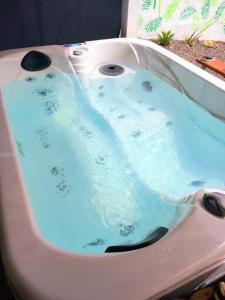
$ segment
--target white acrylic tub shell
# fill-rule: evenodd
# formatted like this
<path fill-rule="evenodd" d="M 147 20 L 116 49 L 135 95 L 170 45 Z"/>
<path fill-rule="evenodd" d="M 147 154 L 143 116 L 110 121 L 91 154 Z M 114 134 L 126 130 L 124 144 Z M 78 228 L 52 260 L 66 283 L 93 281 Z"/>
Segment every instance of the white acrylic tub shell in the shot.
<path fill-rule="evenodd" d="M 161 240 L 153 245 L 139 250 L 117 254 L 105 254 L 97 256 L 80 255 L 63 251 L 51 245 L 41 237 L 34 221 L 29 199 L 21 171 L 2 99 L 0 99 L 0 210 L 1 231 L 0 241 L 3 260 L 9 280 L 16 293 L 21 299 L 38 300 L 87 300 L 91 299 L 106 300 L 137 300 L 158 299 L 163 296 L 169 300 L 168 293 L 178 288 L 182 291 L 188 291 L 185 287 L 194 288 L 207 276 L 217 270 L 223 268 L 225 256 L 225 221 L 208 213 L 202 206 L 201 201 L 204 190 L 198 192 L 190 201 L 194 201 L 194 208 L 191 213 L 180 225 Z M 89 42 L 83 45 L 91 55 L 88 65 L 78 72 L 86 72 L 99 64 L 116 62 L 134 64 L 150 70 L 190 97 L 194 101 L 205 107 L 211 113 L 225 120 L 225 89 L 224 82 L 191 64 L 150 42 L 136 39 L 114 39 L 103 41 Z M 17 79 L 26 77 L 34 73 L 22 70 L 20 66 L 21 59 L 31 48 L 0 52 L 0 86 Z M 75 72 L 77 60 L 74 65 L 68 57 L 68 52 L 72 49 L 61 46 L 36 47 L 52 58 L 52 66 L 46 70 L 38 72 L 41 74 L 56 69 L 62 72 Z"/>

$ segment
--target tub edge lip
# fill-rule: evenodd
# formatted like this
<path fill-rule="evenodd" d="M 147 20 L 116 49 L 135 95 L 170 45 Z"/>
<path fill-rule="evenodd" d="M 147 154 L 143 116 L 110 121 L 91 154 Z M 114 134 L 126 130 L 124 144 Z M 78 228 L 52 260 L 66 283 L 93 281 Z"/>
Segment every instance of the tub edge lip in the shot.
<path fill-rule="evenodd" d="M 6 112 L 3 108 L 4 104 L 0 95 L 0 116 L 3 115 L 4 128 L 0 128 L 0 131 L 6 130 L 9 147 L 8 151 L 10 155 L 6 159 L 8 164 L 11 163 L 15 168 L 15 183 L 17 187 L 23 203 L 19 206 L 12 207 L 11 209 L 7 208 L 9 196 L 3 198 L 0 205 L 2 209 L 1 214 L 7 213 L 8 217 L 4 216 L 1 219 L 1 241 L 3 244 L 3 258 L 6 265 L 11 265 L 11 270 L 9 273 L 9 279 L 13 278 L 12 284 L 19 283 L 19 286 L 28 294 L 33 296 L 31 299 L 54 299 L 52 294 L 46 297 L 46 291 L 41 291 L 40 298 L 38 298 L 32 294 L 31 289 L 34 289 L 35 293 L 39 292 L 35 288 L 34 276 L 32 279 L 28 278 L 31 271 L 29 266 L 23 266 L 23 270 L 21 269 L 22 265 L 17 256 L 17 249 L 20 249 L 21 240 L 17 237 L 12 240 L 12 236 L 18 227 L 18 224 L 14 222 L 9 223 L 8 216 L 11 217 L 11 210 L 18 209 L 18 213 L 23 210 L 27 227 L 24 227 L 24 232 L 27 232 L 28 240 L 26 243 L 34 243 L 36 246 L 35 253 L 40 253 L 50 258 L 54 254 L 55 258 L 51 258 L 55 262 L 62 260 L 61 255 L 66 256 L 66 260 L 70 260 L 73 259 L 73 263 L 76 263 L 81 260 L 87 268 L 87 263 L 100 263 L 113 264 L 121 261 L 122 254 L 97 257 L 68 253 L 53 246 L 48 244 L 45 240 L 41 238 L 35 228 L 36 226 L 33 219 L 29 214 L 30 211 L 28 199 L 25 191 L 24 184 L 16 153 L 15 145 L 14 145 L 6 117 Z M 155 252 L 157 248 L 157 243 L 149 248 L 146 248 L 129 254 L 125 253 L 122 257 L 126 256 L 126 261 L 132 263 L 132 259 L 137 256 L 140 260 L 149 258 L 153 252 Z M 201 210 L 196 210 L 189 218 L 179 225 L 180 232 L 194 216 L 194 220 L 203 214 L 207 220 L 212 221 L 212 217 L 215 222 L 214 217 L 210 216 Z M 9 186 L 4 185 L 0 187 L 3 189 L 3 194 L 8 194 L 5 192 L 10 192 Z M 174 238 L 175 231 L 163 239 L 165 244 L 168 239 Z M 29 258 L 23 258 L 24 261 L 31 262 L 33 254 L 29 254 Z M 44 263 L 41 259 L 43 270 L 47 270 L 46 260 Z M 21 285 L 18 281 L 23 279 L 26 283 L 25 286 Z M 219 252 L 218 256 L 224 259 L 224 254 Z M 202 191 L 198 194 L 197 198 L 201 196 Z M 0 176 L 4 176 L 0 170 Z M 32 282 L 32 286 L 26 286 Z M 116 274 L 117 267 L 113 272 Z M 23 222 L 20 226 L 25 226 Z M 7 225 L 7 230 L 3 229 Z M 4 158 L 0 157 L 0 161 Z M 10 178 L 8 178 L 8 182 L 10 182 Z M 218 223 L 222 223 L 218 219 Z M 74 274 L 71 270 L 70 274 Z M 0 148 L 0 152 L 2 155 L 1 148 Z M 211 257 L 211 264 L 213 260 Z M 160 257 L 163 257 L 162 253 Z"/>

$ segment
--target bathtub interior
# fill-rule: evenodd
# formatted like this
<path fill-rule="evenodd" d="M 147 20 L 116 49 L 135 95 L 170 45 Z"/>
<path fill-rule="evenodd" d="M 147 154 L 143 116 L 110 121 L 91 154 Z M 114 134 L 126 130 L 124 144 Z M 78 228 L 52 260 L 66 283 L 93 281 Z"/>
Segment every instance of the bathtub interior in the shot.
<path fill-rule="evenodd" d="M 224 134 L 225 125 L 187 97 L 192 91 L 180 78 L 180 73 L 174 75 L 173 64 L 161 54 L 135 43 L 115 42 L 104 43 L 100 41 L 71 47 L 47 47 L 41 50 L 51 56 L 52 64 L 47 70 L 33 73 L 21 70 L 19 63 L 26 52 L 22 51 L 3 58 L 2 62 L 7 70 L 6 74 L 1 74 L 3 97 L 23 173 L 30 198 L 34 217 L 42 236 L 51 243 L 64 250 L 85 254 L 102 254 L 107 246 L 138 243 L 158 227 L 163 226 L 173 231 L 194 209 L 193 194 L 201 188 L 212 187 L 224 189 L 223 171 L 225 166 Z M 99 68 L 106 64 L 119 64 L 125 69 L 124 73 L 118 76 L 105 76 L 99 72 Z M 165 82 L 161 82 L 163 66 L 169 74 Z M 202 104 L 202 100 L 199 96 L 195 101 Z M 222 96 L 221 90 L 217 88 L 217 93 Z M 207 91 L 216 88 L 208 86 Z M 204 85 L 204 79 L 198 79 Z M 74 51 L 81 52 L 74 56 Z"/>

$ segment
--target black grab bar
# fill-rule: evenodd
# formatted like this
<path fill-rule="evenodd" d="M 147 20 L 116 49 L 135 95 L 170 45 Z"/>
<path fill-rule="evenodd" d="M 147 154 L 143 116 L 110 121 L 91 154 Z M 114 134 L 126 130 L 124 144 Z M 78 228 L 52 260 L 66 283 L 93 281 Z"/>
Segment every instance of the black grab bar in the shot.
<path fill-rule="evenodd" d="M 120 245 L 110 246 L 106 248 L 105 253 L 122 252 L 136 250 L 153 244 L 159 240 L 168 233 L 168 228 L 162 227 L 158 227 L 155 231 L 150 234 L 142 241 L 137 243 L 124 245 Z"/>

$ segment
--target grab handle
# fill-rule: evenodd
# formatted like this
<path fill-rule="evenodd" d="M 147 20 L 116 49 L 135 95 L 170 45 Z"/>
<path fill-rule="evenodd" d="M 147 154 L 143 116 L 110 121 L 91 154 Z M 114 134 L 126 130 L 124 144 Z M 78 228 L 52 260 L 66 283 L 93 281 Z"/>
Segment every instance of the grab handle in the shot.
<path fill-rule="evenodd" d="M 140 249 L 153 244 L 159 240 L 168 233 L 168 228 L 162 227 L 158 227 L 155 231 L 150 234 L 142 241 L 137 243 L 124 245 L 120 245 L 110 246 L 106 248 L 105 253 L 122 252 L 135 250 Z"/>

